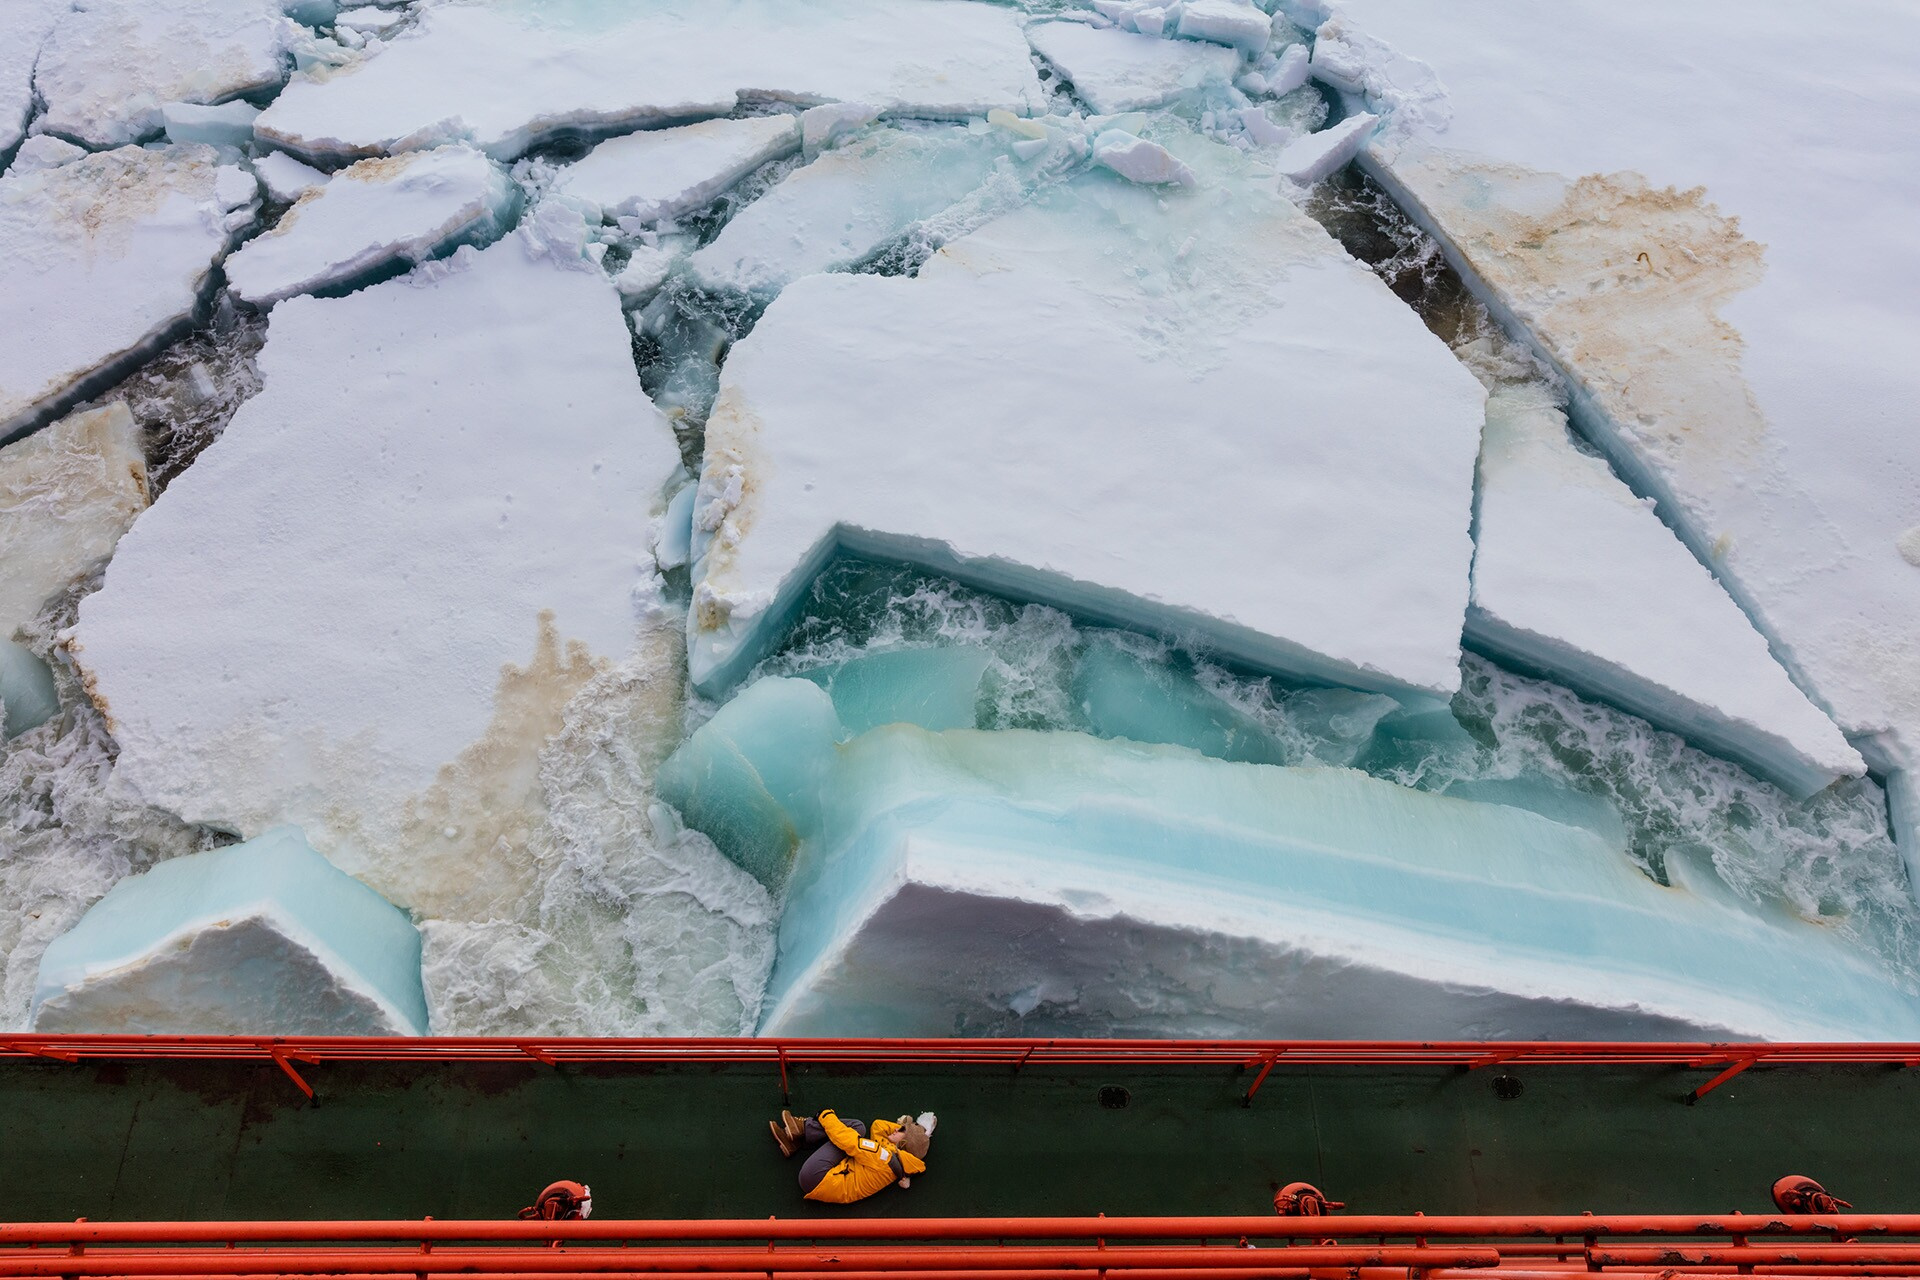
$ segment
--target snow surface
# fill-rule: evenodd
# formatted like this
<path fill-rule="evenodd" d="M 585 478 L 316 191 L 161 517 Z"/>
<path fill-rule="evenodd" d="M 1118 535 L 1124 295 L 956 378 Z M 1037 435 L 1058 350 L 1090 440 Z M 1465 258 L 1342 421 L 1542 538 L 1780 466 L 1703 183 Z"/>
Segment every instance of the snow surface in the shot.
<path fill-rule="evenodd" d="M 550 189 L 552 195 L 576 201 L 592 222 L 628 216 L 648 223 L 698 210 L 761 164 L 800 149 L 800 123 L 792 114 L 713 120 L 673 128 L 640 132 L 609 140 L 563 170 Z"/>
<path fill-rule="evenodd" d="M 118 883 L 42 955 L 32 1026 L 41 1031 L 155 1034 L 418 1035 L 426 1033 L 426 1009 L 420 983 L 420 937 L 405 914 L 314 852 L 296 829 L 282 827 L 240 845 L 176 858 Z"/>
<path fill-rule="evenodd" d="M 1045 104 L 1015 12 L 968 0 L 845 0 L 828 8 L 794 6 L 775 0 L 720 0 L 681 7 L 571 6 L 551 14 L 532 0 L 438 5 L 349 74 L 293 82 L 258 122 L 260 137 L 309 158 L 366 156 L 467 139 L 502 160 L 516 156 L 540 139 L 569 130 L 618 131 L 727 114 L 744 100 L 871 103 L 891 114 L 959 119 L 1000 106 L 1024 114 Z"/>
<path fill-rule="evenodd" d="M 730 354 L 708 429 L 696 529 L 690 670 L 702 689 L 727 689 L 765 650 L 834 546 L 917 561 L 1002 590 L 1149 628 L 1190 631 L 1259 666 L 1370 688 L 1453 690 L 1468 582 L 1471 475 L 1484 410 L 1481 387 L 1389 291 L 1226 149 L 1189 139 L 1181 154 L 1204 178 L 1198 191 L 1136 187 L 1096 173 L 949 244 L 913 278 L 817 275 L 792 283 Z"/>
<path fill-rule="evenodd" d="M 1231 82 L 1240 60 L 1234 50 L 1190 41 L 1170 41 L 1123 30 L 1096 28 L 1080 21 L 1037 22 L 1026 29 L 1030 45 L 1071 83 L 1075 92 L 1096 113 L 1112 114 L 1159 106 L 1190 90 Z"/>
<path fill-rule="evenodd" d="M 0 565 L 0 638 L 10 637 L 16 628 L 35 616 L 50 599 L 106 560 L 120 537 L 150 500 L 140 432 L 125 404 L 117 400 L 101 408 L 73 414 L 31 436 L 0 449 Z"/>
<path fill-rule="evenodd" d="M 286 16 L 280 0 L 77 0 L 74 11 L 61 18 L 41 51 L 34 77 L 34 89 L 47 107 L 33 127 L 98 148 L 143 141 L 162 131 L 162 106 L 174 102 L 215 103 L 277 87 L 285 78 L 289 52 L 306 31 Z"/>
<path fill-rule="evenodd" d="M 410 266 L 439 254 L 457 242 L 492 241 L 509 225 L 519 193 L 498 164 L 473 147 L 456 145 L 355 163 L 300 200 L 273 228 L 242 246 L 225 264 L 229 281 L 237 296 L 264 308 L 295 294 L 354 283 L 396 263 Z"/>
<path fill-rule="evenodd" d="M 462 751 L 517 730 L 505 664 L 518 664 L 527 697 L 559 697 L 569 670 L 622 657 L 633 647 L 649 520 L 680 460 L 664 422 L 638 387 L 616 292 L 600 271 L 541 253 L 525 233 L 343 299 L 294 299 L 275 309 L 260 364 L 266 386 L 122 541 L 101 590 L 83 603 L 74 648 L 121 743 L 117 785 L 182 816 L 250 834 L 290 820 L 351 871 L 374 849 L 407 842 L 389 827 Z"/>
<path fill-rule="evenodd" d="M 237 166 L 221 165 L 216 151 L 202 146 L 152 148 L 121 148 L 56 167 L 0 176 L 0 298 L 0 331 L 10 338 L 0 349 L 0 439 L 37 422 L 97 373 L 107 377 L 128 360 L 145 354 L 191 316 L 212 268 L 221 260 L 235 230 L 250 221 L 258 193 L 253 178 Z"/>
<path fill-rule="evenodd" d="M 1341 0 L 1316 49 L 1360 50 L 1369 104 L 1393 117 L 1369 161 L 1420 219 L 1436 229 L 1498 311 L 1518 322 L 1572 378 L 1575 422 L 1606 451 L 1750 613 L 1806 689 L 1891 779 L 1909 861 L 1920 872 L 1920 798 L 1909 775 L 1920 745 L 1920 574 L 1899 549 L 1920 512 L 1920 440 L 1910 428 L 1920 393 L 1920 246 L 1909 232 L 1920 189 L 1919 11 L 1858 0 L 1822 12 L 1831 29 L 1853 33 L 1847 58 L 1806 57 L 1800 16 L 1788 8 L 1704 2 L 1663 13 L 1659 41 L 1603 0 L 1537 6 L 1522 0 L 1492 0 L 1470 21 L 1419 0 Z"/>
<path fill-rule="evenodd" d="M 1565 416 L 1542 387 L 1497 390 L 1490 399 L 1481 455 L 1472 602 L 1465 634 L 1493 654 L 1610 700 L 1749 766 L 1801 797 L 1818 791 L 1838 777 L 1863 774 L 1866 765 L 1827 717 L 1810 703 L 1773 659 L 1763 638 L 1710 574 L 1600 458 L 1579 453 L 1569 438 Z M 1659 626 L 1648 625 L 1649 605 L 1658 611 Z"/>
<path fill-rule="evenodd" d="M 1709 875 L 1675 864 L 1675 888 L 1661 887 L 1593 833 L 1514 808 L 1427 795 L 1338 769 L 1286 769 L 1209 760 L 1184 750 L 1025 730 L 931 732 L 897 724 L 846 741 L 825 692 L 808 682 L 763 679 L 726 707 L 739 764 L 731 778 L 708 777 L 707 807 L 732 820 L 711 832 L 727 850 L 739 836 L 798 839 L 762 1034 L 981 1034 L 1500 1038 L 1647 1037 L 1902 1038 L 1920 1028 L 1920 1008 L 1818 926 L 1737 903 Z"/>
<path fill-rule="evenodd" d="M 72 0 L 9 0 L 0 7 L 0 158 L 20 143 L 34 104 L 32 79 L 34 67 L 44 42 L 61 15 L 71 7 Z"/>

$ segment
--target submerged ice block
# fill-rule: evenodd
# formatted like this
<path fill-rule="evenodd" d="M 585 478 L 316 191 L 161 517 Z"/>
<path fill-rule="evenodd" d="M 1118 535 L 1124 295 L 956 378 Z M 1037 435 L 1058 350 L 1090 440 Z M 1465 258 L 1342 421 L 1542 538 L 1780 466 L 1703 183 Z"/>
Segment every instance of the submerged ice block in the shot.
<path fill-rule="evenodd" d="M 960 645 L 876 652 L 804 673 L 807 678 L 828 691 L 837 717 L 850 732 L 859 733 L 885 724 L 908 723 L 935 730 L 975 727 L 983 677 L 993 658 L 991 651 L 978 645 Z"/>
<path fill-rule="evenodd" d="M 581 5 L 554 17 L 537 4 L 496 2 L 428 7 L 417 24 L 348 75 L 294 81 L 265 112 L 257 126 L 260 137 L 306 157 L 362 157 L 456 140 L 471 141 L 499 159 L 510 159 L 542 139 L 569 131 L 615 132 L 727 114 L 744 100 L 868 102 L 891 114 L 960 119 L 1002 107 L 1025 115 L 1046 101 L 1014 11 L 969 0 L 843 0 L 830 6 L 795 6 L 776 0 L 712 0 L 696 5 Z"/>
<path fill-rule="evenodd" d="M 560 172 L 550 189 L 552 194 L 582 204 L 594 220 L 632 217 L 647 223 L 699 210 L 761 164 L 800 149 L 800 119 L 792 114 L 713 120 L 671 128 L 638 132 L 606 141 Z"/>
<path fill-rule="evenodd" d="M 8 740 L 44 723 L 59 712 L 58 693 L 50 670 L 40 658 L 22 645 L 0 636 L 0 741 Z"/>
<path fill-rule="evenodd" d="M 0 333 L 31 337 L 0 345 L 0 439 L 44 419 L 63 399 L 70 403 L 92 375 L 107 375 L 166 338 L 193 313 L 212 270 L 226 251 L 234 233 L 248 222 L 259 192 L 253 178 L 237 166 L 222 165 L 214 149 L 197 145 L 154 148 L 124 147 L 53 167 L 0 176 L 0 313 Z"/>
<path fill-rule="evenodd" d="M 1026 32 L 1033 49 L 1071 82 L 1074 91 L 1095 113 L 1112 114 L 1159 106 L 1187 92 L 1209 86 L 1223 86 L 1231 82 L 1241 60 L 1235 50 L 1208 43 L 1168 40 L 1112 28 L 1096 28 L 1080 21 L 1035 22 Z"/>
<path fill-rule="evenodd" d="M 490 241 L 509 225 L 519 196 L 501 166 L 473 147 L 457 145 L 353 164 L 310 191 L 271 229 L 242 246 L 226 263 L 229 281 L 239 297 L 265 308 L 289 296 L 352 284 L 382 271 L 412 266 L 459 244 Z"/>
<path fill-rule="evenodd" d="M 1602 460 L 1575 449 L 1564 416 L 1543 387 L 1527 386 L 1499 391 L 1490 398 L 1481 456 L 1472 601 L 1466 635 L 1492 654 L 1617 704 L 1746 765 L 1802 798 L 1838 778 L 1864 773 L 1865 764 L 1828 718 L 1808 701 L 1770 654 L 1765 640 L 1710 574 Z"/>
<path fill-rule="evenodd" d="M 728 357 L 710 421 L 695 526 L 690 671 L 701 689 L 723 692 L 766 650 L 833 549 L 919 563 L 981 586 L 1133 626 L 1197 634 L 1237 659 L 1331 683 L 1449 693 L 1458 685 L 1458 642 L 1468 588 L 1472 475 L 1485 402 L 1482 388 L 1394 295 L 1231 149 L 1176 135 L 1163 139 L 1199 177 L 1195 189 L 1152 189 L 1093 172 L 946 245 L 914 278 L 815 274 L 792 283 Z"/>
<path fill-rule="evenodd" d="M 1820 926 L 1741 905 L 1707 873 L 1677 874 L 1675 888 L 1656 884 L 1598 835 L 1517 808 L 1424 794 L 1341 769 L 1288 769 L 1208 760 L 1179 749 L 1023 730 L 930 732 L 892 725 L 838 746 L 817 829 L 798 845 L 761 1032 L 770 1035 L 1037 1035 L 1263 1037 L 1908 1039 L 1920 1032 L 1920 1007 Z"/>
<path fill-rule="evenodd" d="M 177 857 L 119 882 L 66 933 L 49 945 L 41 961 L 31 1025 L 45 1032 L 230 1035 L 423 1035 L 428 1021 L 420 978 L 421 938 L 405 913 L 330 864 L 290 826 L 223 849 Z"/>

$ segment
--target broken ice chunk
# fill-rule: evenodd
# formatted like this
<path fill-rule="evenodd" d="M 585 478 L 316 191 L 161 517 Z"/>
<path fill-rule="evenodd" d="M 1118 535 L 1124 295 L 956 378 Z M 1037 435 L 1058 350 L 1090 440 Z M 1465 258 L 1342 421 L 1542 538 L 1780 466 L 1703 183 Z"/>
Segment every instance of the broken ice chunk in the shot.
<path fill-rule="evenodd" d="M 253 169 L 266 188 L 269 198 L 275 203 L 291 203 L 307 193 L 325 185 L 329 180 L 329 175 L 302 163 L 283 152 L 274 152 L 253 161 Z"/>
<path fill-rule="evenodd" d="M 22 143 L 7 171 L 12 174 L 23 174 L 36 170 L 61 166 L 90 154 L 83 148 L 53 136 L 43 134 L 31 137 Z"/>
<path fill-rule="evenodd" d="M 289 296 L 357 282 L 382 269 L 424 261 L 457 243 L 485 242 L 497 236 L 510 219 L 518 194 L 501 167 L 475 148 L 457 145 L 354 164 L 303 198 L 272 229 L 243 245 L 227 262 L 227 275 L 236 295 L 259 306 L 269 306 Z"/>
<path fill-rule="evenodd" d="M 917 562 L 986 586 L 1148 629 L 1196 633 L 1251 665 L 1369 689 L 1454 691 L 1468 584 L 1472 477 L 1485 405 L 1480 385 L 1406 307 L 1234 151 L 1187 137 L 1182 157 L 1203 171 L 1215 200 L 1167 199 L 1158 191 L 1089 174 L 946 245 L 913 278 L 822 274 L 794 282 L 729 354 L 707 432 L 694 581 L 708 603 L 691 617 L 690 671 L 703 690 L 725 691 L 762 656 L 831 547 Z M 1284 409 L 1250 415 L 1278 383 L 1289 388 Z M 1179 521 L 1161 518 L 1174 494 L 1190 495 Z"/>
<path fill-rule="evenodd" d="M 232 1035 L 424 1035 L 428 1017 L 420 980 L 420 937 L 406 914 L 324 860 L 293 827 L 281 827 L 243 844 L 175 858 L 119 882 L 43 954 L 34 998 L 33 1027 L 46 1032 Z"/>
<path fill-rule="evenodd" d="M 1743 906 L 1705 872 L 1662 887 L 1594 833 L 1511 807 L 1423 794 L 1342 769 L 1296 769 L 1210 760 L 1176 749 L 1021 730 L 932 733 L 900 724 L 858 736 L 834 750 L 828 802 L 793 863 L 763 1035 L 978 1035 L 1336 1037 L 1908 1039 L 1920 1032 L 1917 1004 L 1820 926 Z"/>
<path fill-rule="evenodd" d="M 1162 146 L 1119 129 L 1108 129 L 1097 136 L 1093 145 L 1093 158 L 1096 163 L 1133 182 L 1145 185 L 1169 185 L 1192 186 L 1196 180 L 1192 170 Z"/>
<path fill-rule="evenodd" d="M 1489 401 L 1481 461 L 1472 604 L 1466 634 L 1488 652 L 1630 710 L 1748 766 L 1802 798 L 1840 777 L 1861 775 L 1866 765 L 1829 719 L 1796 688 L 1744 613 L 1663 523 L 1599 458 L 1579 453 L 1569 438 L 1565 417 L 1542 387 L 1526 386 L 1497 392 Z"/>
<path fill-rule="evenodd" d="M 72 138 L 94 147 L 112 147 L 148 139 L 163 129 L 163 103 L 217 103 L 278 86 L 285 78 L 285 61 L 294 43 L 306 34 L 276 0 L 91 0 L 62 17 L 42 50 L 35 69 L 34 84 L 47 109 L 34 128 Z"/>
<path fill-rule="evenodd" d="M 27 648 L 0 635 L 0 741 L 8 740 L 39 726 L 59 713 L 58 694 L 52 674 L 45 662 Z"/>
<path fill-rule="evenodd" d="M 253 180 L 237 168 L 221 166 L 212 148 L 191 146 L 146 149 L 129 147 L 89 156 L 58 167 L 0 175 L 0 308 L 0 334 L 33 335 L 33 340 L 0 344 L 0 440 L 42 419 L 64 400 L 70 403 L 89 381 L 103 381 L 132 359 L 143 356 L 191 316 L 206 280 L 255 199 Z"/>
<path fill-rule="evenodd" d="M 876 121 L 882 115 L 880 108 L 871 104 L 842 102 L 825 104 L 808 109 L 800 114 L 801 141 L 805 158 L 812 161 L 825 149 L 841 138 L 855 133 Z"/>
<path fill-rule="evenodd" d="M 50 599 L 102 563 L 150 499 L 140 431 L 124 402 L 115 401 L 99 409 L 76 413 L 0 451 L 0 594 L 0 639 L 38 614 Z"/>
<path fill-rule="evenodd" d="M 1310 52 L 1305 44 L 1294 44 L 1286 47 L 1281 53 L 1274 70 L 1264 76 L 1264 91 L 1271 96 L 1280 97 L 1292 92 L 1308 82 L 1310 75 Z"/>
<path fill-rule="evenodd" d="M 713 241 L 690 256 L 692 272 L 708 287 L 771 294 L 802 275 L 854 266 L 919 223 L 951 206 L 986 181 L 1002 151 L 993 141 L 957 128 L 918 132 L 884 129 L 826 154 L 791 174 L 734 217 Z"/>
<path fill-rule="evenodd" d="M 1260 7 L 1248 0 L 1186 0 L 1180 9 L 1176 33 L 1182 37 L 1227 45 L 1255 54 L 1265 48 L 1271 35 L 1272 19 Z"/>
<path fill-rule="evenodd" d="M 797 9 L 778 0 L 710 0 L 693 6 L 601 6 L 588 17 L 555 22 L 537 5 L 436 4 L 351 75 L 294 83 L 270 105 L 259 124 L 260 137 L 306 157 L 360 157 L 465 138 L 501 159 L 513 158 L 541 139 L 580 129 L 608 132 L 728 114 L 744 99 L 871 103 L 887 113 L 961 120 L 1000 106 L 1023 113 L 1043 109 L 1045 100 L 1015 13 L 998 6 L 966 0 L 844 0 L 831 6 Z"/>
<path fill-rule="evenodd" d="M 336 28 L 349 30 L 364 34 L 376 34 L 384 32 L 401 22 L 409 15 L 403 10 L 384 9 L 376 5 L 364 5 L 340 10 L 334 21 Z"/>
<path fill-rule="evenodd" d="M 666 280 L 676 259 L 675 255 L 661 248 L 639 245 L 632 250 L 628 263 L 614 278 L 614 283 L 621 295 L 624 305 L 630 308 L 644 305 Z"/>
<path fill-rule="evenodd" d="M 1319 182 L 1350 162 L 1364 145 L 1379 117 L 1362 111 L 1335 125 L 1297 140 L 1283 148 L 1270 162 L 1277 171 L 1296 182 L 1304 185 Z"/>
<path fill-rule="evenodd" d="M 242 100 L 211 106 L 189 103 L 168 103 L 161 109 L 167 139 L 174 143 L 202 143 L 214 146 L 244 147 L 252 141 L 254 120 L 261 111 Z"/>
<path fill-rule="evenodd" d="M 887 724 L 906 723 L 933 730 L 975 727 L 983 677 L 993 658 L 991 651 L 978 645 L 951 645 L 937 647 L 876 652 L 806 672 L 805 677 L 829 691 L 837 717 L 849 732 L 858 733 Z"/>
<path fill-rule="evenodd" d="M 1098 114 L 1114 114 L 1162 105 L 1183 93 L 1205 86 L 1224 85 L 1230 80 L 1239 60 L 1234 51 L 1203 43 L 1166 41 L 1128 31 L 1095 28 L 1080 22 L 1059 21 L 1035 23 L 1026 33 L 1034 49 L 1072 83 L 1075 93 Z"/>
<path fill-rule="evenodd" d="M 32 81 L 34 64 L 47 37 L 58 19 L 72 7 L 72 0 L 7 0 L 0 8 L 0 157 L 20 142 L 34 106 Z"/>
<path fill-rule="evenodd" d="M 761 164 L 796 150 L 800 142 L 800 127 L 792 115 L 769 116 L 705 121 L 680 127 L 634 133 L 598 144 L 587 156 L 562 170 L 550 189 L 553 194 L 576 202 L 596 221 L 630 217 L 649 223 L 700 209 Z"/>
<path fill-rule="evenodd" d="M 1284 748 L 1258 723 L 1200 686 L 1192 677 L 1159 661 L 1145 661 L 1119 639 L 1093 638 L 1077 662 L 1072 687 L 1076 707 L 1086 726 L 1098 737 L 1180 745 L 1219 759 L 1274 764 L 1287 763 Z"/>
<path fill-rule="evenodd" d="M 693 511 L 699 488 L 695 483 L 689 482 L 679 489 L 669 502 L 661 521 L 654 548 L 656 566 L 663 570 L 684 567 L 690 560 Z"/>

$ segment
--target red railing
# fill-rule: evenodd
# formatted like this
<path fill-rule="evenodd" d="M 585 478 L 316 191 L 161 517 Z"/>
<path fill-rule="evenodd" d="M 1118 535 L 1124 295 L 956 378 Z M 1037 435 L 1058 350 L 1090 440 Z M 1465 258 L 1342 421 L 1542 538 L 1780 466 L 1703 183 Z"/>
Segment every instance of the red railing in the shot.
<path fill-rule="evenodd" d="M 1279 1277 L 1289 1280 L 1570 1280 L 1595 1273 L 1631 1280 L 1723 1274 L 1760 1274 L 1773 1277 L 1920 1276 L 1920 1214 L 1819 1216 L 1731 1215 L 1609 1215 L 927 1219 L 721 1220 L 564 1222 L 468 1221 L 0 1224 L 0 1276 L 468 1275 L 551 1277 L 588 1274 L 663 1277 L 875 1277 L 908 1274 L 919 1280 L 999 1280 L 1122 1272 L 1132 1280 Z"/>
<path fill-rule="evenodd" d="M 1250 1101 L 1275 1065 L 1448 1066 L 1476 1069 L 1506 1065 L 1662 1065 L 1717 1072 L 1687 1095 L 1693 1101 L 1755 1065 L 1882 1063 L 1902 1067 L 1920 1066 L 1920 1044 L 1896 1043 L 1443 1042 L 1126 1040 L 1116 1039 L 701 1039 L 238 1037 L 97 1035 L 0 1036 L 0 1057 L 39 1057 L 67 1061 L 146 1058 L 274 1061 L 310 1097 L 313 1091 L 294 1065 L 333 1062 L 489 1062 L 681 1064 L 763 1064 L 777 1069 L 785 1093 L 789 1067 L 824 1064 L 1228 1066 L 1257 1072 L 1244 1097 Z"/>

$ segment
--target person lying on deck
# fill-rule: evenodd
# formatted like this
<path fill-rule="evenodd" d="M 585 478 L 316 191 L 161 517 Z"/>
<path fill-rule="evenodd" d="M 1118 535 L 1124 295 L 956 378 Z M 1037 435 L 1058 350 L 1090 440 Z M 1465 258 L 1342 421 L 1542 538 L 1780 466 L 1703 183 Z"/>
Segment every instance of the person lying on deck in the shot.
<path fill-rule="evenodd" d="M 892 1185 L 910 1187 L 910 1177 L 926 1170 L 925 1160 L 936 1118 L 930 1111 L 918 1117 L 902 1116 L 896 1121 L 877 1119 L 869 1126 L 859 1121 L 844 1122 L 831 1110 L 822 1110 L 817 1117 L 797 1118 L 786 1111 L 769 1126 L 783 1156 L 790 1157 L 803 1150 L 809 1151 L 799 1171 L 798 1182 L 806 1200 L 847 1205 L 864 1199 Z"/>

